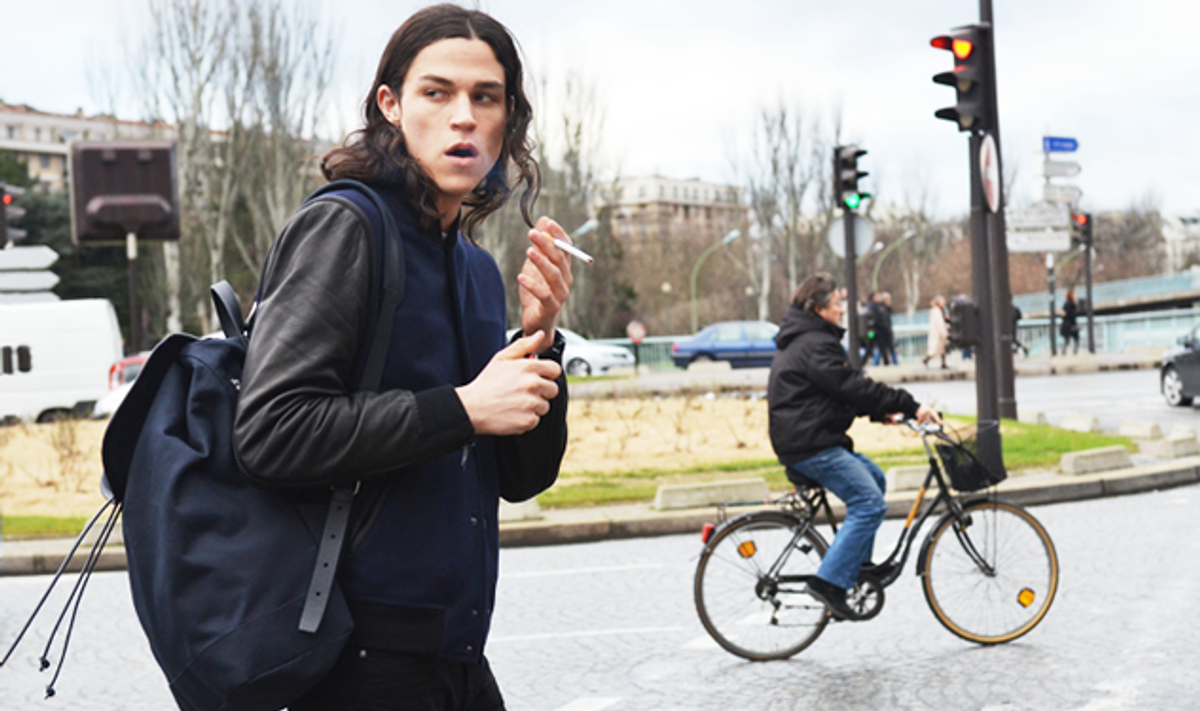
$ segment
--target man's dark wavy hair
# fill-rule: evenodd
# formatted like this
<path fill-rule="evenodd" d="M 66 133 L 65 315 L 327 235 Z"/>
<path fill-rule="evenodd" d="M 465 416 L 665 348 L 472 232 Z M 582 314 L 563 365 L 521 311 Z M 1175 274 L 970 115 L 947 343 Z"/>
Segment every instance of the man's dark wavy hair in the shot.
<path fill-rule="evenodd" d="M 528 133 L 532 118 L 532 107 L 524 92 L 522 65 L 515 40 L 505 26 L 487 14 L 450 4 L 439 4 L 421 10 L 413 15 L 393 34 L 381 59 L 375 79 L 364 103 L 365 127 L 350 134 L 342 144 L 322 157 L 322 171 L 329 181 L 348 178 L 367 181 L 399 183 L 405 197 L 418 213 L 422 230 L 440 224 L 436 201 L 436 185 L 407 150 L 401 129 L 388 121 L 376 103 L 376 96 L 380 87 L 386 84 L 399 98 L 404 80 L 416 56 L 426 47 L 440 40 L 456 38 L 481 40 L 489 45 L 505 72 L 506 104 L 508 111 L 501 151 L 494 167 L 463 203 L 468 210 L 462 222 L 462 230 L 469 238 L 475 226 L 506 202 L 513 190 L 509 180 L 510 162 L 515 176 L 515 185 L 525 184 L 519 203 L 524 221 L 532 227 L 531 211 L 539 191 L 540 175 Z"/>
<path fill-rule="evenodd" d="M 806 278 L 799 286 L 793 296 L 792 303 L 802 308 L 805 312 L 814 313 L 819 308 L 823 309 L 829 306 L 831 297 L 838 287 L 834 278 L 828 272 L 817 272 Z"/>

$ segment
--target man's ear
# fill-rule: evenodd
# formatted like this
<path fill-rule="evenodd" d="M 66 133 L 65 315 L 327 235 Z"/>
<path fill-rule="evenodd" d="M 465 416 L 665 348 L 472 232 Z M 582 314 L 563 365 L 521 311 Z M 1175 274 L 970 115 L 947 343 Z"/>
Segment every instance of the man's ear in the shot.
<path fill-rule="evenodd" d="M 377 104 L 385 118 L 391 123 L 399 125 L 401 114 L 400 103 L 399 99 L 390 88 L 385 84 L 381 84 L 376 95 L 376 100 Z"/>

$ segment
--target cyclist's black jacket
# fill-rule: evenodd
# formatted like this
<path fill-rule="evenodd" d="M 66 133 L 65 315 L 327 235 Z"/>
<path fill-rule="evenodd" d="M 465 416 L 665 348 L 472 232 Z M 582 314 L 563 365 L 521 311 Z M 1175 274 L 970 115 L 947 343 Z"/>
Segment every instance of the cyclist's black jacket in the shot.
<path fill-rule="evenodd" d="M 840 340 L 845 330 L 814 314 L 804 312 L 799 306 L 791 305 L 786 313 L 776 338 L 777 349 L 771 368 L 768 390 L 770 438 L 779 460 L 786 465 L 793 464 L 836 445 L 853 452 L 853 441 L 846 433 L 856 417 L 866 415 L 879 422 L 889 414 L 902 413 L 912 418 L 920 406 L 908 392 L 871 380 L 851 364 Z"/>

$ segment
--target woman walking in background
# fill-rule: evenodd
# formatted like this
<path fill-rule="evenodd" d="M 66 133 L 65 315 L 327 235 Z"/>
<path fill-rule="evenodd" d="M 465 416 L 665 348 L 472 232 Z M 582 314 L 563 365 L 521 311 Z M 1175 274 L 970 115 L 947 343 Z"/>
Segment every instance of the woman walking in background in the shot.
<path fill-rule="evenodd" d="M 948 327 L 945 312 L 946 301 L 942 295 L 935 295 L 930 303 L 929 320 L 929 326 L 927 338 L 927 354 L 923 360 L 924 365 L 928 366 L 929 361 L 934 358 L 940 358 L 942 369 L 946 369 L 946 351 L 948 336 Z"/>

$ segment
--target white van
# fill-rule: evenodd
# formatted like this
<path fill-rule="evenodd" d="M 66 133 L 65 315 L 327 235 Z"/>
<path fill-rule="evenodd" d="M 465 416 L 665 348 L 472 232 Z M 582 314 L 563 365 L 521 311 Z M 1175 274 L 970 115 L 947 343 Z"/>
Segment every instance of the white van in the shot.
<path fill-rule="evenodd" d="M 109 370 L 123 355 L 121 335 L 114 308 L 109 301 L 101 299 L 82 299 L 52 302 L 0 304 L 0 421 L 17 418 L 23 421 L 48 421 L 65 414 L 87 415 L 97 400 L 109 391 Z"/>

